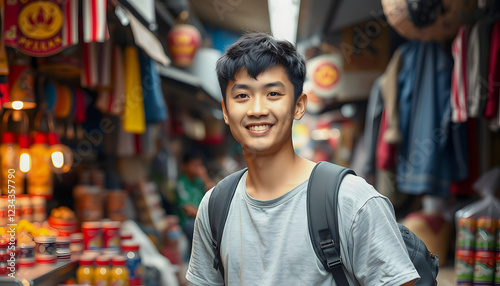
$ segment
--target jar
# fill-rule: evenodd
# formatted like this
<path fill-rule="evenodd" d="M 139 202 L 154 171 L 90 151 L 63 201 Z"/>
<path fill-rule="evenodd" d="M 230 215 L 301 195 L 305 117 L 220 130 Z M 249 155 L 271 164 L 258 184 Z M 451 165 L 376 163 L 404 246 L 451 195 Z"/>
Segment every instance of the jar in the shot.
<path fill-rule="evenodd" d="M 102 226 L 101 222 L 84 222 L 82 225 L 82 231 L 84 238 L 84 249 L 87 250 L 98 250 L 100 251 L 102 247 Z"/>
<path fill-rule="evenodd" d="M 70 246 L 70 237 L 58 236 L 56 239 L 56 245 L 55 243 L 57 260 L 60 261 L 67 261 L 71 259 L 71 254 L 69 246 Z"/>
<path fill-rule="evenodd" d="M 475 265 L 473 279 L 473 283 L 482 285 L 488 283 L 488 285 L 491 285 L 494 279 L 495 265 L 495 255 L 494 251 L 475 251 Z"/>
<path fill-rule="evenodd" d="M 19 209 L 20 207 L 20 211 L 21 215 L 20 218 L 28 221 L 32 221 L 33 215 L 33 208 L 31 200 L 32 199 L 28 196 L 17 196 L 18 204 Z"/>
<path fill-rule="evenodd" d="M 120 235 L 121 242 L 125 242 L 123 241 L 128 240 L 132 239 L 132 234 L 129 232 L 122 232 Z"/>
<path fill-rule="evenodd" d="M 476 250 L 493 251 L 495 250 L 495 246 L 496 224 L 496 220 L 491 217 L 483 216 L 478 218 L 477 223 L 477 228 L 476 232 L 475 241 Z"/>
<path fill-rule="evenodd" d="M 81 253 L 84 249 L 84 245 L 83 241 L 84 241 L 82 233 L 73 233 L 69 235 L 70 241 L 70 249 L 71 253 Z"/>
<path fill-rule="evenodd" d="M 7 263 L 5 262 L 0 262 L 0 276 L 7 275 L 9 273 L 8 270 Z"/>
<path fill-rule="evenodd" d="M 56 252 L 55 244 L 56 240 L 56 237 L 50 236 L 36 236 L 34 240 L 36 244 L 35 249 L 35 258 L 37 263 L 46 264 L 50 264 L 55 263 L 57 259 Z"/>
<path fill-rule="evenodd" d="M 126 259 L 126 265 L 129 272 L 129 276 L 130 286 L 137 285 L 142 285 L 142 273 L 143 273 L 140 254 L 139 253 L 139 244 L 132 242 L 128 242 L 122 245 L 122 252 Z"/>
<path fill-rule="evenodd" d="M 34 196 L 31 198 L 31 202 L 33 205 L 33 221 L 36 222 L 42 222 L 47 219 L 47 203 L 44 197 L 40 196 Z"/>
<path fill-rule="evenodd" d="M 9 241 L 7 236 L 5 234 L 4 236 L 0 236 L 0 262 L 7 262 L 8 258 L 9 258 L 8 255 L 7 250 Z"/>
<path fill-rule="evenodd" d="M 0 226 L 4 226 L 7 225 L 8 221 L 8 204 L 7 197 L 3 196 L 1 197 L 0 198 Z"/>
<path fill-rule="evenodd" d="M 35 243 L 33 242 L 28 242 L 24 243 L 25 242 L 18 244 L 19 252 L 19 266 L 22 267 L 31 267 L 35 265 Z"/>
<path fill-rule="evenodd" d="M 110 260 L 109 256 L 103 255 L 101 255 L 96 258 L 95 263 L 96 265 L 94 273 L 94 286 L 106 286 L 110 285 L 110 271 L 109 264 Z"/>
<path fill-rule="evenodd" d="M 119 232 L 121 223 L 117 221 L 106 221 L 102 223 L 103 235 L 103 248 L 108 249 L 114 249 L 118 250 L 120 247 L 120 234 Z"/>
<path fill-rule="evenodd" d="M 84 284 L 93 285 L 94 279 L 93 281 L 94 269 L 93 265 L 94 263 L 94 258 L 86 255 L 82 255 L 79 260 L 79 266 L 77 270 L 76 275 L 77 283 L 80 284 Z"/>
<path fill-rule="evenodd" d="M 125 257 L 120 255 L 121 256 L 115 256 L 111 258 L 111 263 L 112 267 L 110 275 L 110 285 L 114 285 L 129 286 L 129 274 L 127 269 L 125 265 Z"/>

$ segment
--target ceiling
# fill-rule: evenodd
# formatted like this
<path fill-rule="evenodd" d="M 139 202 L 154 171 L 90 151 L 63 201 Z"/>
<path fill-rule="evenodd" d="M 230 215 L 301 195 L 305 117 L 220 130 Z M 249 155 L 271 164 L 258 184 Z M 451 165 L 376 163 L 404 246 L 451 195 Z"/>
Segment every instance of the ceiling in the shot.
<path fill-rule="evenodd" d="M 339 32 L 342 28 L 373 18 L 373 15 L 382 15 L 382 8 L 380 0 L 301 0 L 297 38 L 298 42 L 309 40 L 313 36 L 317 35 L 322 39 L 327 38 Z M 270 24 L 268 6 L 267 0 L 184 0 L 187 1 L 191 11 L 201 22 L 209 25 L 239 33 L 246 31 L 257 31 L 270 32 Z"/>

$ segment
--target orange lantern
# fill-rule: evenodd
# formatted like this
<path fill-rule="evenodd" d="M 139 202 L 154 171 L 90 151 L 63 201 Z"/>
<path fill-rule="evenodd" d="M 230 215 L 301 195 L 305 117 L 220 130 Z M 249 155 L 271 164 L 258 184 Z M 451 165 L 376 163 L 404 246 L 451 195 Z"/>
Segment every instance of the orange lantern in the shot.
<path fill-rule="evenodd" d="M 180 14 L 178 23 L 175 24 L 168 33 L 167 40 L 170 54 L 174 64 L 179 67 L 186 67 L 190 66 L 193 60 L 195 54 L 200 45 L 201 41 L 201 36 L 198 30 L 193 26 L 184 22 L 187 20 L 188 15 L 187 11 L 184 11 Z"/>

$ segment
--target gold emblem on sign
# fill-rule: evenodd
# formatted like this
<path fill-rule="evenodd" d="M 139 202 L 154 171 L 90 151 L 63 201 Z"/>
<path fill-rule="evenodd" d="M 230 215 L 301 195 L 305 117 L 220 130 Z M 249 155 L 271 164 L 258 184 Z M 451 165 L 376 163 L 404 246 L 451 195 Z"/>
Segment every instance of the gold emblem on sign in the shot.
<path fill-rule="evenodd" d="M 330 88 L 334 87 L 337 83 L 339 79 L 339 72 L 337 67 L 331 63 L 321 63 L 315 70 L 313 78 L 316 84 L 324 88 Z"/>
<path fill-rule="evenodd" d="M 18 18 L 18 26 L 22 33 L 30 38 L 40 40 L 50 38 L 59 32 L 63 23 L 63 14 L 59 6 L 51 2 L 45 1 L 38 1 L 26 5 L 20 12 Z"/>

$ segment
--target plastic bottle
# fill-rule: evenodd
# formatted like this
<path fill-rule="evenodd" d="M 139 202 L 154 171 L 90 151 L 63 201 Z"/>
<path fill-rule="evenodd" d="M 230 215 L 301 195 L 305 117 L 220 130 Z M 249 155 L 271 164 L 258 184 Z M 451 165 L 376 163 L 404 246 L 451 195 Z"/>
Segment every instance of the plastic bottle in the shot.
<path fill-rule="evenodd" d="M 109 263 L 110 259 L 109 256 L 101 255 L 96 258 L 95 262 L 96 266 L 94 273 L 94 286 L 106 286 L 110 285 L 110 272 Z"/>
<path fill-rule="evenodd" d="M 93 285 L 94 267 L 93 268 L 94 261 L 94 257 L 85 255 L 84 255 L 80 257 L 79 262 L 79 266 L 77 270 L 76 276 L 78 285 L 79 284 L 84 284 Z"/>
<path fill-rule="evenodd" d="M 120 255 L 119 256 L 115 256 L 111 258 L 111 263 L 112 267 L 110 275 L 110 286 L 129 286 L 129 274 L 127 269 L 125 265 L 125 257 Z"/>
<path fill-rule="evenodd" d="M 19 146 L 16 142 L 16 135 L 12 132 L 3 132 L 1 138 L 2 138 L 0 147 L 1 161 L 1 176 L 2 182 L 1 187 L 3 195 L 16 194 L 16 195 L 24 193 L 24 175 L 19 169 L 19 160 L 17 157 L 19 154 Z"/>
<path fill-rule="evenodd" d="M 129 241 L 122 244 L 122 252 L 126 259 L 126 265 L 129 272 L 129 280 L 130 286 L 137 286 L 142 285 L 143 279 L 142 281 L 143 269 L 139 252 L 139 244 Z"/>
<path fill-rule="evenodd" d="M 49 148 L 47 142 L 45 134 L 41 133 L 37 133 L 34 138 L 33 144 L 29 148 L 31 153 L 32 161 L 32 168 L 28 177 L 27 186 L 28 184 L 28 193 L 34 195 L 43 196 L 47 199 L 51 199 L 53 191 L 53 175 L 50 166 L 49 154 L 48 152 Z"/>

